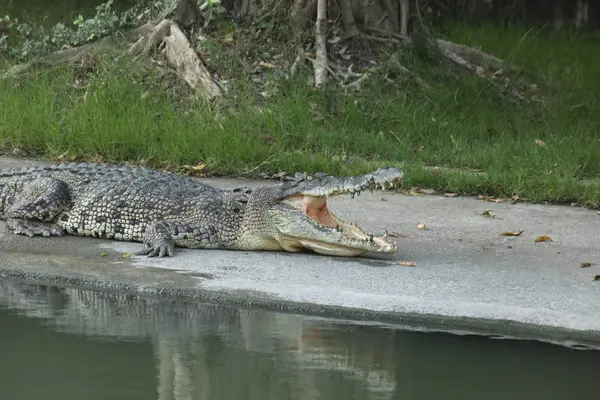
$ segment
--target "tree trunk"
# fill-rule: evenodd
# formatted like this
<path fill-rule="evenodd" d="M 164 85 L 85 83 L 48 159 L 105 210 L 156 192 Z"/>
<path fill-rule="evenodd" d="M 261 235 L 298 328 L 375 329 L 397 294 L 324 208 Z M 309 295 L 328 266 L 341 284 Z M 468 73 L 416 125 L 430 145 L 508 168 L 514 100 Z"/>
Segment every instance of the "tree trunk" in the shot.
<path fill-rule="evenodd" d="M 318 0 L 317 5 L 317 15 L 315 28 L 316 38 L 316 53 L 314 66 L 315 78 L 315 84 L 317 87 L 321 87 L 327 83 L 327 47 L 326 43 L 327 21 L 327 0 Z"/>
<path fill-rule="evenodd" d="M 575 28 L 580 29 L 588 26 L 588 0 L 577 0 L 576 4 L 575 21 Z"/>

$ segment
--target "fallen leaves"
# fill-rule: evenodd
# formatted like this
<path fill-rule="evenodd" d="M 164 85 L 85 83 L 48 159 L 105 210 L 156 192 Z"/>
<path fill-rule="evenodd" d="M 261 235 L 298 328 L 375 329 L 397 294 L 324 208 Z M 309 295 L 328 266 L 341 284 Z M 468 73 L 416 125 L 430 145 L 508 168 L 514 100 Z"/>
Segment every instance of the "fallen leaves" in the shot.
<path fill-rule="evenodd" d="M 399 261 L 395 263 L 398 265 L 399 265 L 411 267 L 415 267 L 416 266 L 413 262 L 409 261 Z"/>
<path fill-rule="evenodd" d="M 131 258 L 131 253 L 126 253 L 121 256 L 121 257 L 125 259 L 129 258 L 130 256 Z"/>
<path fill-rule="evenodd" d="M 458 193 L 454 193 L 453 192 L 449 193 L 445 193 L 444 196 L 445 197 L 457 197 L 458 195 Z"/>
<path fill-rule="evenodd" d="M 424 189 L 419 189 L 419 192 L 424 194 L 429 195 L 434 194 L 436 191 L 434 189 L 430 188 L 422 188 Z"/>
<path fill-rule="evenodd" d="M 509 231 L 501 232 L 500 235 L 503 236 L 519 236 L 526 230 L 520 230 L 518 231 Z"/>
<path fill-rule="evenodd" d="M 262 61 L 257 64 L 260 66 L 260 67 L 268 69 L 272 69 L 276 67 L 274 64 L 267 62 L 262 62 Z"/>
<path fill-rule="evenodd" d="M 583 262 L 580 267 L 583 268 L 592 267 L 590 266 L 594 265 L 594 264 L 590 262 Z M 598 274 L 594 276 L 592 280 L 595 281 L 600 281 L 600 275 Z"/>
<path fill-rule="evenodd" d="M 234 40 L 234 37 L 235 31 L 233 31 L 226 34 L 223 39 L 220 40 L 221 43 L 226 44 L 232 44 Z"/>
<path fill-rule="evenodd" d="M 423 224 L 418 224 L 417 227 L 417 229 L 421 230 L 425 230 L 425 225 Z"/>
<path fill-rule="evenodd" d="M 483 216 L 487 218 L 495 218 L 496 216 L 495 212 L 494 214 L 490 209 L 484 209 L 484 211 L 482 213 Z"/>
<path fill-rule="evenodd" d="M 535 144 L 541 147 L 545 147 L 546 146 L 545 142 L 541 141 L 543 140 L 536 139 L 535 142 Z"/>
<path fill-rule="evenodd" d="M 513 195 L 511 198 L 511 202 L 514 203 L 527 201 L 529 199 L 521 197 L 518 195 Z"/>
<path fill-rule="evenodd" d="M 437 190 L 430 188 L 423 188 L 413 187 L 409 189 L 408 194 L 413 196 L 430 195 L 435 194 Z"/>
<path fill-rule="evenodd" d="M 180 168 L 188 175 L 195 176 L 205 176 L 204 171 L 206 167 L 206 165 L 202 162 L 197 163 L 199 164 L 193 165 L 184 165 Z"/>
<path fill-rule="evenodd" d="M 505 201 L 503 198 L 497 198 L 493 196 L 481 195 L 477 196 L 478 201 L 479 200 L 482 200 L 495 203 L 501 203 Z"/>
<path fill-rule="evenodd" d="M 389 231 L 388 236 L 395 238 L 405 238 L 409 236 L 395 232 L 390 232 Z"/>
<path fill-rule="evenodd" d="M 495 203 L 504 203 L 507 199 L 495 197 L 496 196 L 480 195 L 476 197 L 477 200 L 481 200 L 490 202 Z M 511 203 L 515 203 L 528 201 L 529 200 L 518 195 L 514 195 L 509 199 Z"/>
<path fill-rule="evenodd" d="M 548 235 L 544 235 L 537 237 L 535 240 L 536 243 L 549 241 L 553 241 L 552 240 Z"/>

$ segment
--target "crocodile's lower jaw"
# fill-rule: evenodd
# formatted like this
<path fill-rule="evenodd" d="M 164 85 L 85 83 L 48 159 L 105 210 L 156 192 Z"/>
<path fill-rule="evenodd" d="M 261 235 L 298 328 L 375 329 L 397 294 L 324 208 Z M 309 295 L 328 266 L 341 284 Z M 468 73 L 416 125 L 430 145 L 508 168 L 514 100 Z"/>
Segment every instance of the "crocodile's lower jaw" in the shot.
<path fill-rule="evenodd" d="M 391 242 L 386 234 L 379 236 L 365 232 L 357 226 L 343 221 L 337 217 L 327 208 L 327 197 L 316 197 L 304 195 L 305 196 L 296 196 L 286 199 L 285 202 L 293 205 L 303 211 L 305 215 L 317 224 L 329 228 L 337 229 L 343 233 L 343 239 L 335 243 L 318 240 L 318 238 L 305 238 L 299 237 L 287 238 L 290 248 L 286 249 L 290 252 L 293 247 L 299 251 L 301 246 L 302 247 L 323 255 L 342 256 L 351 257 L 370 252 L 391 254 L 397 252 L 397 247 L 395 243 Z"/>
<path fill-rule="evenodd" d="M 348 257 L 352 257 L 360 255 L 368 252 L 365 250 L 349 247 L 307 239 L 302 239 L 298 241 L 304 248 L 309 249 L 319 254 L 333 256 Z"/>

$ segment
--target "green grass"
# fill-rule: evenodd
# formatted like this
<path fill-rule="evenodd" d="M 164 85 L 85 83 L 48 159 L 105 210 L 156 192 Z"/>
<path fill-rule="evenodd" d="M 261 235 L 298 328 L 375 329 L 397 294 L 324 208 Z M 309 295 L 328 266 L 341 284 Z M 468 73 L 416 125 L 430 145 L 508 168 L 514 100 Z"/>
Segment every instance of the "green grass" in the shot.
<path fill-rule="evenodd" d="M 322 170 L 336 174 L 353 174 L 365 172 L 382 165 L 401 165 L 406 171 L 406 186 L 425 186 L 444 191 L 501 196 L 517 195 L 541 202 L 578 202 L 594 206 L 600 205 L 600 155 L 598 99 L 600 95 L 600 58 L 595 51 L 600 41 L 592 38 L 572 39 L 565 36 L 548 37 L 517 29 L 507 32 L 494 28 L 469 29 L 451 26 L 444 31 L 450 39 L 472 45 L 480 45 L 484 51 L 512 59 L 529 70 L 547 86 L 549 95 L 547 108 L 511 102 L 487 80 L 465 76 L 416 55 L 405 54 L 401 61 L 430 85 L 427 89 L 407 78 L 392 84 L 376 77 L 358 93 L 345 95 L 334 89 L 319 92 L 305 85 L 306 77 L 280 82 L 278 95 L 257 102 L 246 77 L 240 77 L 238 99 L 234 105 L 212 107 L 183 100 L 180 92 L 151 89 L 156 76 L 148 75 L 144 80 L 132 79 L 131 66 L 111 62 L 103 65 L 85 88 L 73 88 L 76 71 L 69 69 L 40 73 L 21 81 L 0 81 L 0 150 L 55 159 L 61 155 L 115 162 L 133 161 L 158 166 L 205 163 L 212 173 L 233 175 Z M 423 166 L 440 166 L 462 170 L 479 169 L 483 174 L 429 171 Z M 234 56 L 224 54 L 220 66 L 240 64 Z M 536 145 L 536 140 L 544 141 L 545 146 Z"/>

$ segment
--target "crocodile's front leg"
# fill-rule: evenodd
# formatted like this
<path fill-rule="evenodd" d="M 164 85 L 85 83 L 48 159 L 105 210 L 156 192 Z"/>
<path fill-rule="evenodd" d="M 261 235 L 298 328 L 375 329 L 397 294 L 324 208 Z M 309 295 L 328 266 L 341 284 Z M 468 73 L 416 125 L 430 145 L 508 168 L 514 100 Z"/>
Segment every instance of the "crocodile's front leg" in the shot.
<path fill-rule="evenodd" d="M 49 236 L 62 236 L 65 234 L 63 229 L 52 223 L 55 217 L 67 207 L 71 200 L 71 194 L 68 185 L 63 181 L 51 178 L 41 178 L 25 184 L 21 191 L 15 195 L 14 201 L 6 211 L 5 215 L 7 230 L 13 233 L 25 235 L 32 237 L 36 235 Z"/>
<path fill-rule="evenodd" d="M 174 246 L 192 248 L 217 248 L 219 244 L 216 228 L 211 225 L 205 225 L 201 226 L 194 224 L 171 221 L 159 221 L 149 225 L 145 232 L 143 241 L 145 249 L 134 253 L 137 255 L 146 255 L 149 257 L 155 257 L 174 256 Z"/>

